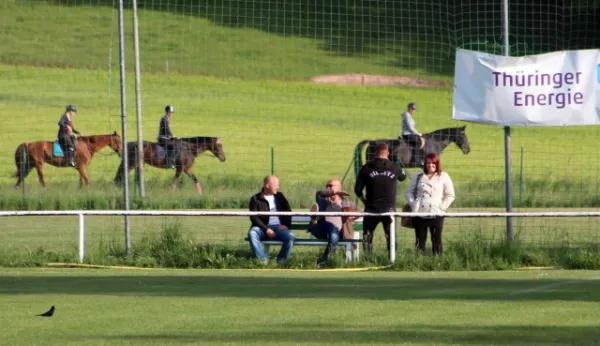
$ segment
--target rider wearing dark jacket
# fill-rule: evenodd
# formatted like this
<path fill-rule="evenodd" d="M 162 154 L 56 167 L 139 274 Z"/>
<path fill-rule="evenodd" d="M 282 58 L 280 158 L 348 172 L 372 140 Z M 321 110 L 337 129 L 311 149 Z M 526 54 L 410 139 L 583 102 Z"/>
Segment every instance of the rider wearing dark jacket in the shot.
<path fill-rule="evenodd" d="M 160 120 L 158 138 L 158 144 L 167 148 L 167 167 L 174 168 L 175 166 L 178 149 L 176 144 L 177 140 L 174 136 L 170 128 L 170 123 L 172 116 L 174 112 L 174 107 L 168 104 L 165 108 L 165 114 Z"/>
<path fill-rule="evenodd" d="M 80 132 L 75 129 L 73 123 L 72 119 L 74 115 L 76 115 L 77 111 L 76 107 L 72 105 L 68 105 L 65 112 L 62 116 L 58 123 L 59 129 L 57 137 L 59 144 L 64 151 L 66 156 L 66 159 L 69 165 L 75 167 L 74 157 L 75 149 L 75 145 L 72 136 L 73 133 L 80 135 Z"/>

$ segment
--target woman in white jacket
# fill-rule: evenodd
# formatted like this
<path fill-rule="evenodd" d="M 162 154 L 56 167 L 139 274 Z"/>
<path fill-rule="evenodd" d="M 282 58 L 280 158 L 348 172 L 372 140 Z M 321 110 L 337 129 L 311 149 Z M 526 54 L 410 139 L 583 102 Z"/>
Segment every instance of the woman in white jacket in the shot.
<path fill-rule="evenodd" d="M 454 189 L 452 181 L 449 175 L 442 171 L 440 160 L 438 154 L 432 153 L 426 156 L 423 171 L 413 175 L 405 193 L 406 199 L 410 205 L 413 212 L 438 214 L 444 213 L 455 199 Z M 442 236 L 444 217 L 440 215 L 434 215 L 426 217 L 413 217 L 413 224 L 415 228 L 416 240 L 416 248 L 424 253 L 427 237 L 427 230 L 429 229 L 431 234 L 433 253 L 441 255 L 443 251 Z"/>

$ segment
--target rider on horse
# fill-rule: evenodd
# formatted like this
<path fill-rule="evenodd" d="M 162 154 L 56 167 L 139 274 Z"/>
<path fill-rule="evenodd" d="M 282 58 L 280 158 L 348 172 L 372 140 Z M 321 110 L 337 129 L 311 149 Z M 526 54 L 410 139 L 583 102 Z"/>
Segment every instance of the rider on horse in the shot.
<path fill-rule="evenodd" d="M 417 105 L 413 102 L 412 102 L 407 105 L 407 111 L 402 114 L 402 133 L 400 139 L 404 140 L 409 146 L 412 150 L 412 154 L 415 160 L 422 155 L 418 155 L 420 152 L 424 142 L 423 141 L 422 134 L 418 132 L 415 126 L 415 122 L 412 116 L 417 109 Z"/>
<path fill-rule="evenodd" d="M 172 116 L 174 112 L 174 107 L 168 104 L 165 108 L 165 114 L 160 120 L 158 139 L 158 144 L 165 147 L 167 151 L 167 166 L 170 168 L 175 168 L 176 159 L 178 151 L 177 138 L 173 136 L 170 127 L 170 123 Z"/>
<path fill-rule="evenodd" d="M 67 161 L 70 166 L 75 167 L 75 163 L 74 159 L 75 155 L 75 147 L 74 140 L 72 136 L 72 132 L 78 135 L 81 135 L 80 132 L 75 129 L 73 124 L 72 117 L 76 115 L 77 111 L 76 107 L 72 105 L 68 105 L 65 112 L 58 123 L 59 129 L 57 137 L 60 145 L 65 152 Z"/>

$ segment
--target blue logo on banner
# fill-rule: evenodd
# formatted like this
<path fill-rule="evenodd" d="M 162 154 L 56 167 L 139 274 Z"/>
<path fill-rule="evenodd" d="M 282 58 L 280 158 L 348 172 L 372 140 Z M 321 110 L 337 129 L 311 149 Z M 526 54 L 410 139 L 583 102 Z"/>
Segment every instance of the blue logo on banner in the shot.
<path fill-rule="evenodd" d="M 598 64 L 597 67 L 597 81 L 599 85 L 600 83 L 600 64 Z"/>

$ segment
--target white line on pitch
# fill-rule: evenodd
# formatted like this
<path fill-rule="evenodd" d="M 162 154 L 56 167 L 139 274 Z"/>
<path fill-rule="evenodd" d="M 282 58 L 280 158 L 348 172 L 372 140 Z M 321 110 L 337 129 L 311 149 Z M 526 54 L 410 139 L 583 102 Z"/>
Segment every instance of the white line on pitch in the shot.
<path fill-rule="evenodd" d="M 520 290 L 507 294 L 510 296 L 517 296 L 529 293 L 540 292 L 555 288 L 584 283 L 585 282 L 600 280 L 600 276 L 596 277 L 593 277 L 589 279 L 581 279 L 568 281 L 564 282 L 560 282 L 543 285 L 535 287 L 528 289 Z"/>

